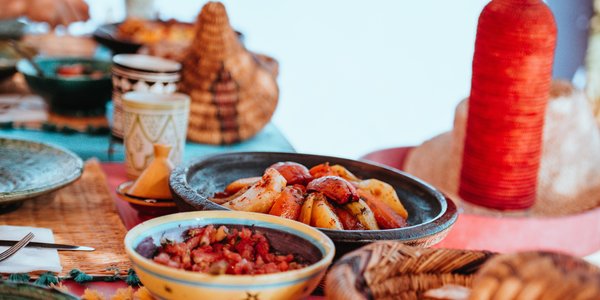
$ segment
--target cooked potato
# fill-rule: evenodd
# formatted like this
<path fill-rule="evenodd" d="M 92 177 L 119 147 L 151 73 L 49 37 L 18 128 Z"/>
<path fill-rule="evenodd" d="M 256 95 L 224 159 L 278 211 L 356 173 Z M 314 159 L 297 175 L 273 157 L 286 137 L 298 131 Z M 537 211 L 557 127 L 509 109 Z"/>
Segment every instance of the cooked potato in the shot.
<path fill-rule="evenodd" d="M 376 220 L 373 212 L 365 202 L 361 198 L 360 200 L 346 204 L 345 206 L 351 214 L 355 216 L 364 227 L 369 230 L 380 230 Z"/>
<path fill-rule="evenodd" d="M 251 186 L 246 192 L 222 205 L 233 210 L 266 213 L 270 210 L 275 200 L 280 194 L 286 186 L 286 180 L 276 169 L 269 168 L 258 182 Z"/>
<path fill-rule="evenodd" d="M 313 206 L 315 197 L 319 194 L 322 196 L 322 194 L 318 193 L 310 193 L 306 198 L 304 203 L 303 203 L 298 221 L 299 221 L 308 225 L 310 225 L 311 221 Z"/>
<path fill-rule="evenodd" d="M 343 230 L 343 227 L 341 221 L 335 213 L 331 205 L 325 196 L 319 193 L 314 198 L 314 200 L 311 218 L 311 225 L 317 227 L 330 229 Z"/>
<path fill-rule="evenodd" d="M 408 217 L 408 213 L 402 204 L 398 197 L 396 192 L 392 186 L 382 181 L 375 179 L 369 179 L 357 182 L 357 189 L 360 191 L 365 191 L 369 193 L 376 198 L 380 200 L 391 208 L 399 215 L 405 219 L 409 218 Z"/>
<path fill-rule="evenodd" d="M 351 182 L 356 182 L 360 180 L 359 178 L 358 178 L 344 167 L 336 164 L 330 167 L 331 171 L 333 171 L 336 175 L 345 179 Z"/>
<path fill-rule="evenodd" d="M 248 178 L 243 178 L 236 180 L 232 182 L 225 188 L 224 192 L 228 194 L 234 194 L 238 192 L 240 190 L 246 187 L 248 187 L 254 184 L 259 181 L 262 177 L 250 177 Z"/>

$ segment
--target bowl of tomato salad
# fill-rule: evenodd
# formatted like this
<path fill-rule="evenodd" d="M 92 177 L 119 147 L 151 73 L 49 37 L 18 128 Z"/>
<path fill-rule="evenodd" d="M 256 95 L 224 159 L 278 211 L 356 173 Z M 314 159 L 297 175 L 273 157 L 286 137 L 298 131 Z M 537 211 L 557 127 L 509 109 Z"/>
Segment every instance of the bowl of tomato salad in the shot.
<path fill-rule="evenodd" d="M 310 295 L 318 285 L 332 261 L 335 253 L 334 245 L 331 239 L 318 230 L 302 223 L 265 214 L 229 211 L 200 211 L 168 215 L 150 220 L 140 224 L 129 231 L 125 238 L 125 247 L 133 266 L 141 281 L 152 294 L 161 299 L 252 299 L 303 299 Z"/>

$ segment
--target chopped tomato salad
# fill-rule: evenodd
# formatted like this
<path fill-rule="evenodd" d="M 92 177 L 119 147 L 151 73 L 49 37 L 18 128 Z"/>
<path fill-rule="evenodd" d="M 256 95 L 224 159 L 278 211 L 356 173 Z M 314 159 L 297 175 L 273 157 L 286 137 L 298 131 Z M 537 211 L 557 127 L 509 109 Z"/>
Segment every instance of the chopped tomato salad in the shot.
<path fill-rule="evenodd" d="M 273 251 L 267 238 L 259 231 L 248 228 L 236 229 L 230 229 L 225 226 L 216 227 L 212 225 L 204 227 L 189 229 L 186 234 L 187 236 L 183 242 L 178 243 L 170 241 L 163 242 L 153 259 L 156 262 L 170 267 L 211 274 L 252 275 L 275 273 L 299 269 L 307 266 L 300 259 L 291 254 L 282 255 Z"/>

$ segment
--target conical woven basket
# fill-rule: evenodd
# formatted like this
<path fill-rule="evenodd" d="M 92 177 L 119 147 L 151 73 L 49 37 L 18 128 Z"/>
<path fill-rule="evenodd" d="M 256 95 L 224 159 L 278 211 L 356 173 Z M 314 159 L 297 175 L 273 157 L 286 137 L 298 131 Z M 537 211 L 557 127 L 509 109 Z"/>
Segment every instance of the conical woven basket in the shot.
<path fill-rule="evenodd" d="M 255 54 L 245 49 L 231 26 L 224 5 L 217 2 L 209 2 L 203 8 L 196 22 L 196 35 L 183 62 L 182 80 L 179 90 L 191 96 L 190 118 L 188 130 L 188 139 L 197 142 L 213 144 L 229 144 L 245 140 L 253 136 L 269 122 L 277 105 L 279 93 L 276 78 L 278 71 L 277 61 L 269 57 Z"/>
<path fill-rule="evenodd" d="M 327 299 L 421 299 L 426 291 L 450 284 L 470 287 L 473 281 L 474 273 L 494 254 L 484 251 L 471 251 L 463 250 L 422 248 L 407 246 L 399 242 L 385 241 L 371 244 L 349 254 L 337 262 L 327 275 L 325 284 Z"/>

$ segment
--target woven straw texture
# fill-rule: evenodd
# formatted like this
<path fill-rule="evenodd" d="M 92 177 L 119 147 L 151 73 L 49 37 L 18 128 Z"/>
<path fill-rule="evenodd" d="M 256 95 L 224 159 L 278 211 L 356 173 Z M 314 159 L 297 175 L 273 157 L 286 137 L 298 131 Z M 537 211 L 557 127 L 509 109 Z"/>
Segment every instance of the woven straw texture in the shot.
<path fill-rule="evenodd" d="M 477 274 L 474 280 L 472 289 L 469 299 L 484 300 L 493 299 L 502 300 L 525 299 L 529 300 L 580 299 L 600 299 L 600 269 L 580 259 L 563 254 L 544 252 L 527 252 L 515 254 L 500 255 L 488 261 Z"/>
<path fill-rule="evenodd" d="M 474 51 L 471 88 L 459 186 L 459 194 L 464 201 L 490 208 L 504 210 L 525 209 L 531 207 L 535 202 L 537 178 L 542 150 L 542 138 L 545 112 L 550 88 L 557 29 L 551 10 L 542 0 L 492 0 L 483 10 L 479 18 Z"/>
<path fill-rule="evenodd" d="M 430 297 L 433 290 L 439 291 L 464 290 L 460 299 L 481 300 L 600 299 L 600 268 L 588 263 L 581 259 L 563 254 L 539 251 L 510 254 L 495 254 L 490 252 L 443 249 L 427 249 L 408 246 L 392 241 L 383 241 L 366 246 L 345 256 L 335 264 L 326 277 L 326 294 L 329 299 L 434 299 Z M 449 297 L 435 299 L 458 299 Z"/>
<path fill-rule="evenodd" d="M 190 117 L 188 129 L 188 139 L 197 142 L 213 144 L 230 144 L 251 138 L 269 122 L 277 105 L 279 94 L 276 78 L 278 70 L 277 63 L 274 59 L 261 55 L 256 55 L 245 49 L 231 26 L 224 5 L 217 2 L 209 2 L 203 8 L 197 20 L 195 37 L 183 62 L 182 81 L 179 89 L 191 97 Z"/>
<path fill-rule="evenodd" d="M 0 225 L 28 226 L 49 228 L 53 230 L 56 243 L 62 243 L 94 247 L 96 250 L 92 252 L 70 251 L 58 251 L 63 269 L 61 276 L 65 275 L 72 269 L 77 268 L 91 275 L 114 275 L 114 271 L 106 269 L 116 266 L 124 275 L 130 267 L 130 263 L 124 249 L 123 242 L 126 230 L 116 210 L 114 201 L 106 185 L 106 178 L 97 160 L 91 160 L 86 162 L 83 174 L 79 180 L 55 193 L 39 197 L 38 199 L 26 201 L 22 207 L 11 213 L 0 215 Z"/>
<path fill-rule="evenodd" d="M 493 254 L 489 252 L 445 249 L 431 249 L 406 246 L 399 242 L 385 241 L 368 245 L 343 257 L 330 271 L 326 278 L 326 294 L 328 299 L 421 299 L 426 291 L 450 284 L 465 286 L 471 286 L 474 272 Z"/>

